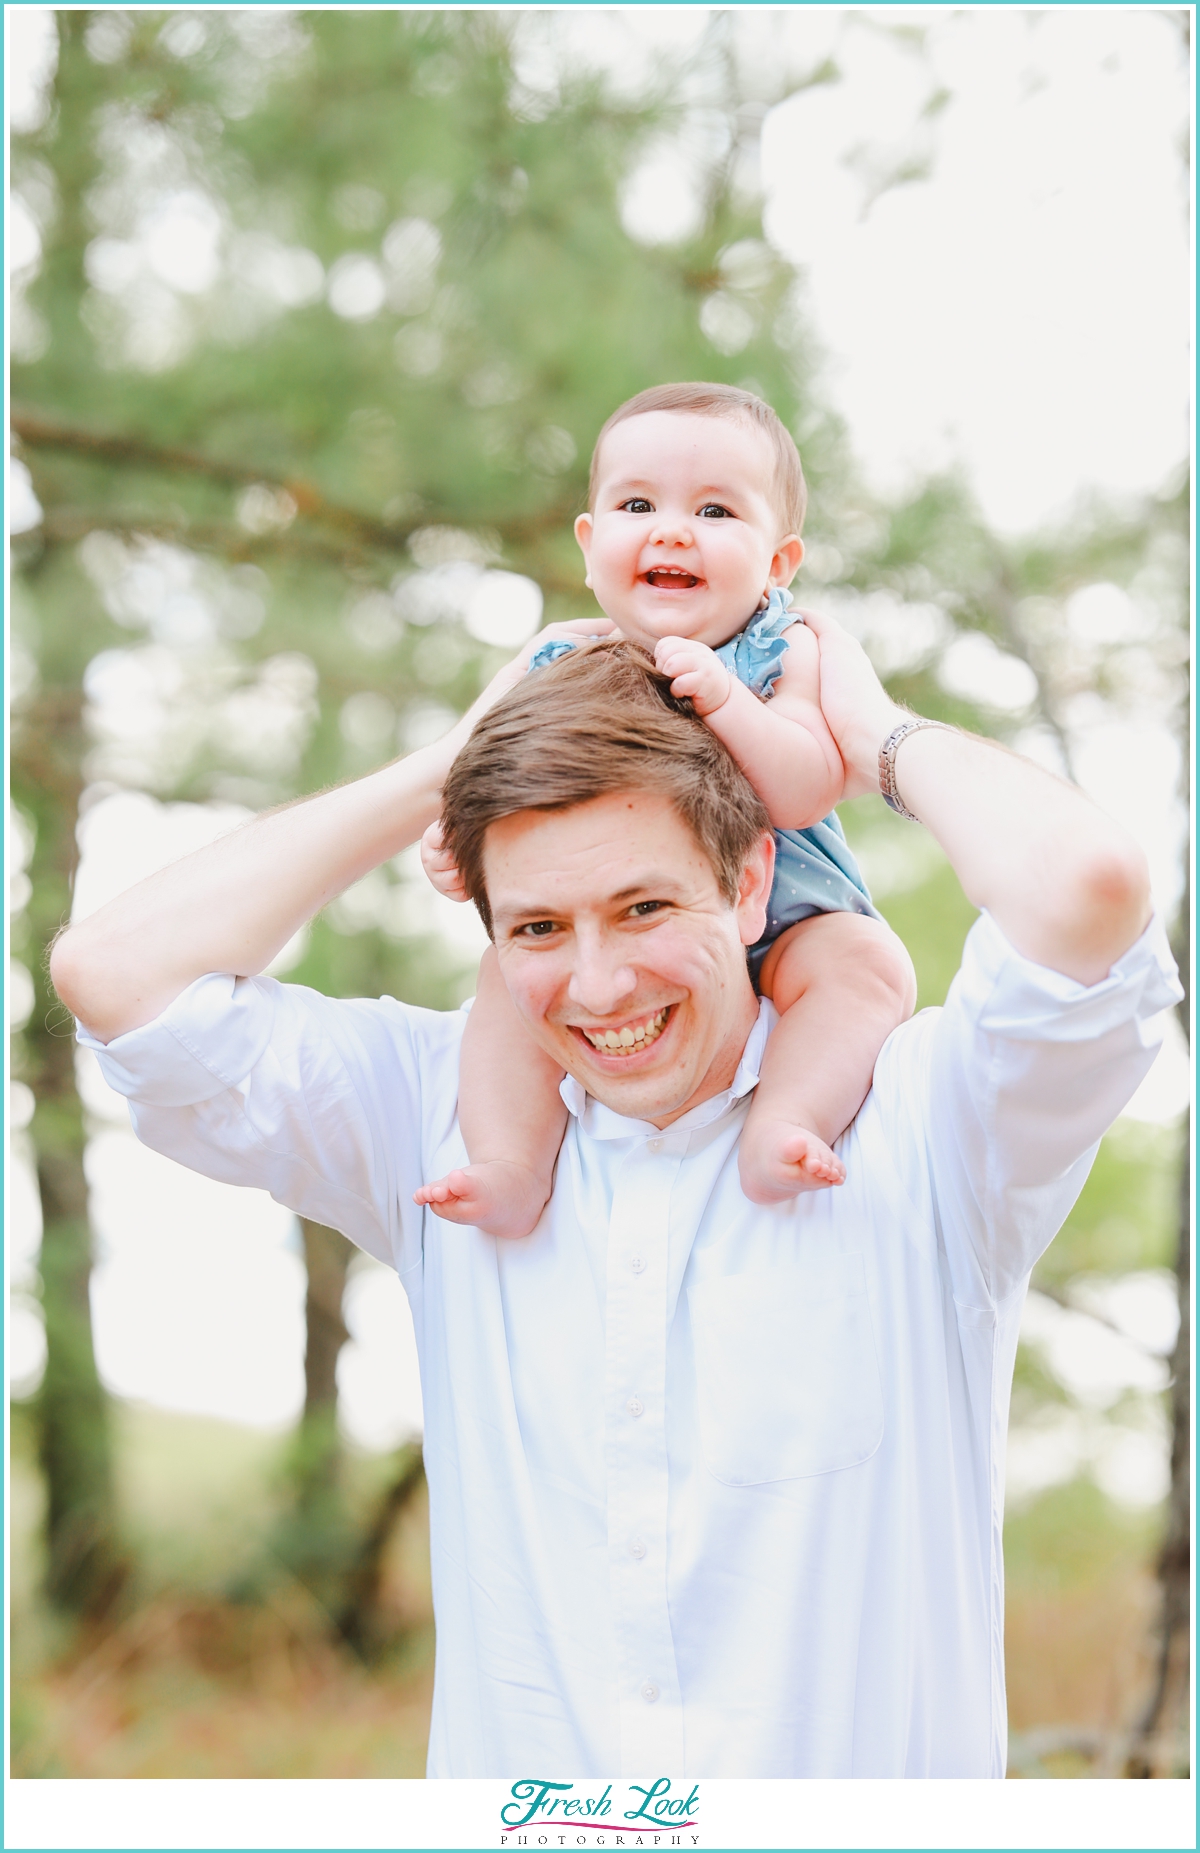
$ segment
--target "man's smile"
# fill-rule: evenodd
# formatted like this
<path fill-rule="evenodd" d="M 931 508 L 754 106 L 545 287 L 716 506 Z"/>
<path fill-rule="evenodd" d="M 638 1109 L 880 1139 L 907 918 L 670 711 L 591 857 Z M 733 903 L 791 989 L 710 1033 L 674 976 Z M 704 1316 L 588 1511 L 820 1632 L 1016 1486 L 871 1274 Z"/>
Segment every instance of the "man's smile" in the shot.
<path fill-rule="evenodd" d="M 659 1039 L 667 1024 L 673 1005 L 663 1006 L 657 1013 L 630 1020 L 618 1027 L 592 1028 L 582 1025 L 569 1026 L 586 1040 L 601 1055 L 625 1057 L 642 1052 Z"/>

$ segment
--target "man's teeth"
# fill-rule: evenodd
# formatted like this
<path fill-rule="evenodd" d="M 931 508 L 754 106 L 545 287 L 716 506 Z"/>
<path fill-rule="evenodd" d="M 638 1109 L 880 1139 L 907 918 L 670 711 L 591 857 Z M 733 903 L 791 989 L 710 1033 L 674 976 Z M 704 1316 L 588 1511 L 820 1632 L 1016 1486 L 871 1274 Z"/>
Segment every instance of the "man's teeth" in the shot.
<path fill-rule="evenodd" d="M 624 1026 L 620 1030 L 594 1031 L 583 1030 L 584 1034 L 596 1049 L 606 1052 L 644 1047 L 656 1040 L 665 1026 L 669 1007 L 664 1007 L 658 1014 L 641 1024 Z"/>

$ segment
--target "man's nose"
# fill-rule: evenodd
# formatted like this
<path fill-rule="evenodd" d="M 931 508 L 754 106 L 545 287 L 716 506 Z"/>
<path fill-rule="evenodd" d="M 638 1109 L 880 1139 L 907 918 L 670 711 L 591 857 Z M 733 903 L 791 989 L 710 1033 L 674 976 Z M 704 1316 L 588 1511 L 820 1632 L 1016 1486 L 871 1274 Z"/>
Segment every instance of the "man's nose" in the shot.
<path fill-rule="evenodd" d="M 608 943 L 599 938 L 590 941 L 582 937 L 576 941 L 576 955 L 568 988 L 570 1001 L 597 1018 L 611 1015 L 637 988 L 637 974 L 625 960 L 623 946 Z"/>

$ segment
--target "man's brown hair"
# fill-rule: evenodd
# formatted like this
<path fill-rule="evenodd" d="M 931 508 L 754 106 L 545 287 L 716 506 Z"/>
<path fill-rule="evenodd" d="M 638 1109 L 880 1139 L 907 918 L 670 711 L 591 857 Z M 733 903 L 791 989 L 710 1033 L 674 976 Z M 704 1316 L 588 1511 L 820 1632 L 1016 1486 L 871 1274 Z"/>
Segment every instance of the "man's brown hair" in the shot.
<path fill-rule="evenodd" d="M 604 641 L 578 649 L 530 675 L 480 719 L 452 767 L 444 788 L 442 830 L 464 885 L 491 934 L 492 919 L 484 882 L 484 842 L 489 826 L 519 812 L 564 810 L 614 792 L 642 789 L 670 800 L 708 858 L 723 896 L 733 905 L 743 870 L 756 842 L 770 826 L 766 807 L 730 754 L 689 706 L 670 695 L 670 684 L 643 650 L 626 640 Z"/>
<path fill-rule="evenodd" d="M 618 407 L 606 420 L 594 445 L 589 476 L 588 507 L 594 510 L 602 446 L 607 435 L 618 424 L 637 415 L 658 411 L 695 414 L 739 421 L 761 430 L 772 445 L 775 463 L 773 489 L 774 505 L 783 523 L 782 533 L 801 534 L 806 510 L 807 490 L 797 445 L 773 408 L 758 396 L 740 388 L 717 383 L 687 382 L 662 385 L 644 390 Z"/>

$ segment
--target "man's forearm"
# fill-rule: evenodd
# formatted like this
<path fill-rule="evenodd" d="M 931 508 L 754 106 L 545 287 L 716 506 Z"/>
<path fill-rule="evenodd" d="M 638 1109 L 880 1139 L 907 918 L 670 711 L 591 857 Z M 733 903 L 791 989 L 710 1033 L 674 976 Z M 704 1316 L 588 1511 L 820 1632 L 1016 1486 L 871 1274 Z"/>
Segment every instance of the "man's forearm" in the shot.
<path fill-rule="evenodd" d="M 104 1042 L 154 1019 L 193 980 L 211 970 L 250 976 L 262 971 L 290 937 L 327 903 L 370 870 L 416 840 L 439 812 L 442 783 L 457 744 L 458 728 L 448 739 L 357 781 L 264 816 L 152 876 L 62 935 L 51 956 L 51 977 L 66 1006 Z"/>
<path fill-rule="evenodd" d="M 1100 981 L 1145 928 L 1151 911 L 1146 858 L 1132 837 L 1073 786 L 993 743 L 955 732 L 928 728 L 906 736 L 896 752 L 896 786 L 904 804 L 926 824 L 946 852 L 971 903 L 990 912 L 1016 949 L 1037 963 L 1089 984 Z"/>
<path fill-rule="evenodd" d="M 952 731 L 930 728 L 911 733 L 898 745 L 894 770 L 900 798 L 942 844 L 971 903 L 990 912 L 1014 947 L 1031 960 L 1088 984 L 1100 981 L 1145 928 L 1150 914 L 1149 875 L 1144 855 L 1130 834 L 1091 803 L 1080 790 L 994 743 Z M 891 729 L 911 717 L 891 703 L 860 646 L 834 620 L 805 613 L 821 651 L 821 704 L 846 766 L 848 796 L 878 789 L 878 755 Z"/>

